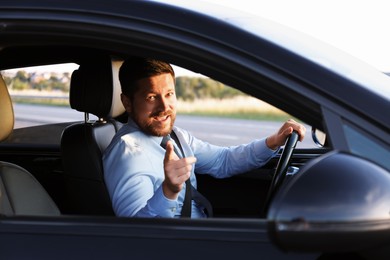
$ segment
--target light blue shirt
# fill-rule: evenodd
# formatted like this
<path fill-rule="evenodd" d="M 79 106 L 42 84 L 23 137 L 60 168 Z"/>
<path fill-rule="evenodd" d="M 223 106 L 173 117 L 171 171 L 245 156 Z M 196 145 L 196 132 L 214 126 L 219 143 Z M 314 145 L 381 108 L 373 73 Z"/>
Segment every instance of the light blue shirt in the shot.
<path fill-rule="evenodd" d="M 169 199 L 164 196 L 161 185 L 164 180 L 164 171 L 163 162 L 166 150 L 160 146 L 163 137 L 152 136 L 144 134 L 130 118 L 128 123 L 121 128 L 114 137 L 111 143 L 104 152 L 103 161 L 105 180 L 112 202 L 113 208 L 117 216 L 140 217 L 162 217 L 171 218 L 180 216 L 185 194 L 185 184 L 176 201 Z M 194 171 L 198 174 L 208 174 L 216 178 L 225 178 L 260 167 L 267 163 L 277 152 L 268 148 L 265 143 L 265 139 L 256 140 L 248 144 L 230 147 L 219 147 L 200 140 L 194 137 L 188 132 L 182 129 L 174 127 L 175 132 L 181 144 L 185 157 L 194 156 L 198 159 L 193 168 L 190 179 L 193 186 L 197 187 L 196 178 Z M 203 210 L 192 200 L 192 218 L 206 217 Z"/>

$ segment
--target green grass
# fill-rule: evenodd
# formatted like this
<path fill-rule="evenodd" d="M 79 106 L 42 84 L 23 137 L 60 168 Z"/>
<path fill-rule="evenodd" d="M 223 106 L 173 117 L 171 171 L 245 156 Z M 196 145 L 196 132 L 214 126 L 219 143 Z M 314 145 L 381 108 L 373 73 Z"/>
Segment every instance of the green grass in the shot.
<path fill-rule="evenodd" d="M 284 121 L 292 117 L 291 116 L 276 108 L 266 103 L 251 97 L 236 97 L 236 98 L 220 100 L 218 99 L 201 99 L 189 102 L 180 100 L 178 102 L 178 114 L 203 116 L 214 117 L 219 117 L 234 118 L 256 120 L 279 121 Z"/>
<path fill-rule="evenodd" d="M 197 116 L 227 118 L 245 119 L 249 120 L 270 121 L 285 121 L 290 118 L 292 117 L 288 115 L 279 114 L 270 112 L 263 113 L 255 112 L 249 112 L 235 113 L 231 112 L 227 113 L 223 113 L 215 111 L 195 111 L 191 112 L 178 112 L 179 115 L 190 115 Z"/>
<path fill-rule="evenodd" d="M 15 97 L 16 96 L 12 97 L 12 101 L 15 103 L 26 104 L 40 105 L 57 106 L 61 106 L 63 107 L 70 106 L 69 101 L 68 99 L 50 98 L 49 99 L 45 98 L 31 98 Z"/>

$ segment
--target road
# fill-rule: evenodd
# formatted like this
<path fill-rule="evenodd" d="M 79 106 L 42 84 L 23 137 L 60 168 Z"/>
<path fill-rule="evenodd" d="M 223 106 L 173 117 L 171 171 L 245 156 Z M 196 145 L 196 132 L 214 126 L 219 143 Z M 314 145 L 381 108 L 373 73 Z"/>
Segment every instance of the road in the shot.
<path fill-rule="evenodd" d="M 260 121 L 239 119 L 206 117 L 177 115 L 176 126 L 183 128 L 189 131 L 198 138 L 213 144 L 225 146 L 236 145 L 247 143 L 255 139 L 265 137 L 273 133 L 279 129 L 281 122 Z M 84 120 L 84 114 L 66 107 L 51 107 L 34 105 L 20 104 L 14 104 L 15 118 L 15 128 L 53 123 L 80 121 Z M 309 134 L 304 142 L 298 144 L 298 147 L 315 147 Z M 306 126 L 309 133 L 310 127 Z M 90 119 L 96 119 L 92 115 Z"/>

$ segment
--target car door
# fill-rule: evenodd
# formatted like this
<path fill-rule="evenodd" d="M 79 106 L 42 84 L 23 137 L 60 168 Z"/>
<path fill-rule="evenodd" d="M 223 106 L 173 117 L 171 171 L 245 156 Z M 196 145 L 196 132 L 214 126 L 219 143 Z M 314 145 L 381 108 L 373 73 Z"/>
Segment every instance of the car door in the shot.
<path fill-rule="evenodd" d="M 305 254 L 285 253 L 273 245 L 269 238 L 268 233 L 267 221 L 258 219 L 212 220 L 155 219 L 83 218 L 78 217 L 48 218 L 2 218 L 0 224 L 0 255 L 5 259 L 144 259 L 180 259 L 184 258 L 189 259 L 236 259 L 240 258 L 251 259 L 314 259 L 317 254 Z"/>

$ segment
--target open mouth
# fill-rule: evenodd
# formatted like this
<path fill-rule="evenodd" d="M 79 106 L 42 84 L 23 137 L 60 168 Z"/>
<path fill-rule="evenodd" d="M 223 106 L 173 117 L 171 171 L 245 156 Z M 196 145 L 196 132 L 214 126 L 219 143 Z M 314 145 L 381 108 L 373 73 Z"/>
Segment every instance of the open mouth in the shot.
<path fill-rule="evenodd" d="M 165 122 L 171 117 L 172 113 L 171 111 L 164 111 L 166 112 L 161 112 L 152 114 L 151 117 L 154 120 L 158 122 L 162 122 L 161 123 Z"/>
<path fill-rule="evenodd" d="M 165 115 L 163 116 L 157 116 L 153 117 L 156 121 L 160 122 L 164 122 L 167 121 L 170 116 L 171 115 Z"/>

